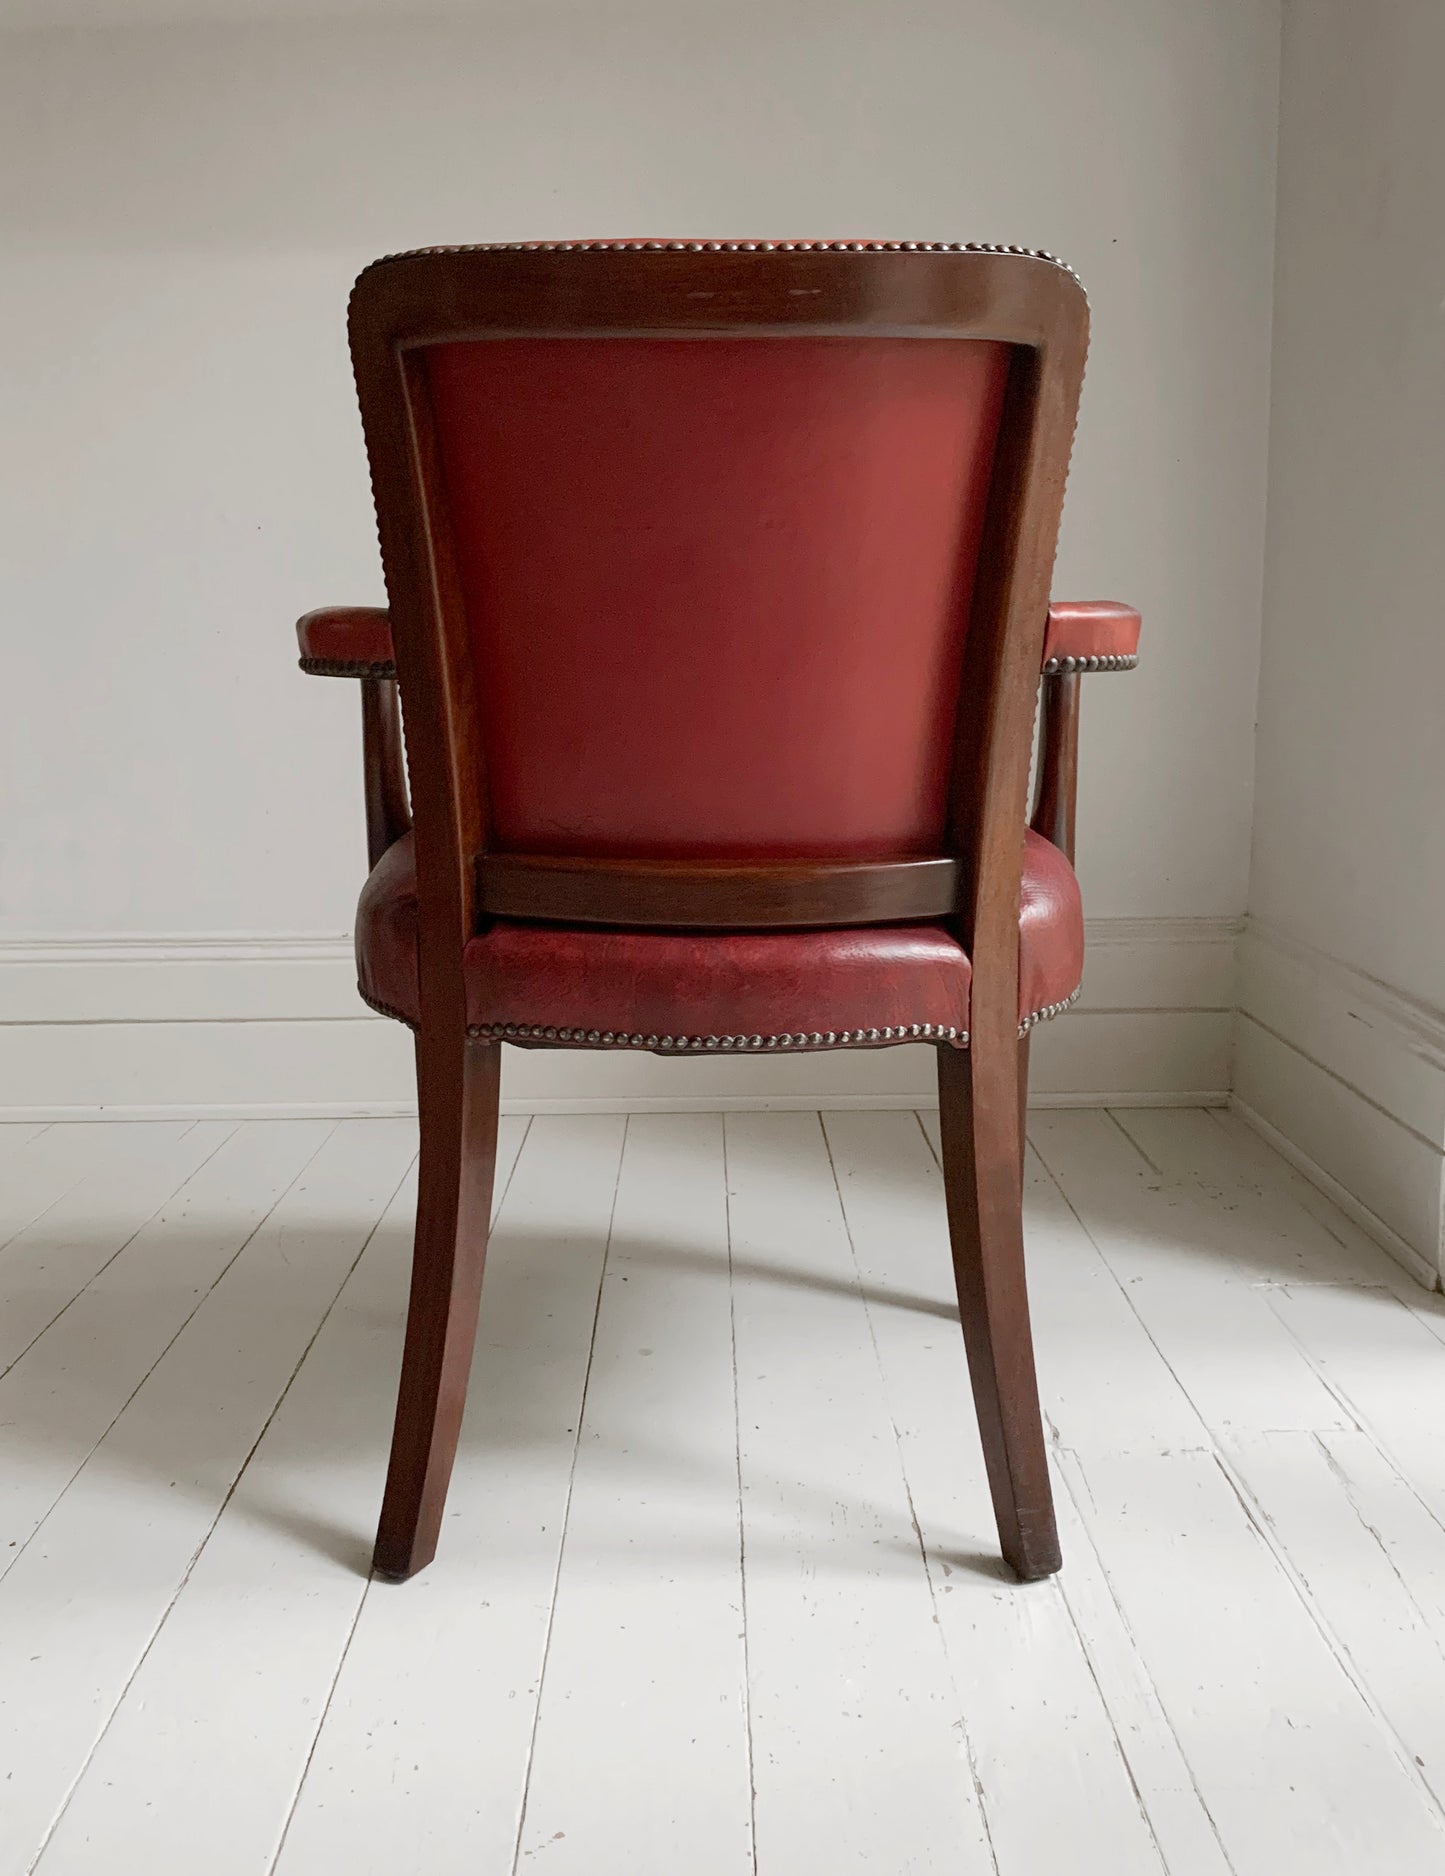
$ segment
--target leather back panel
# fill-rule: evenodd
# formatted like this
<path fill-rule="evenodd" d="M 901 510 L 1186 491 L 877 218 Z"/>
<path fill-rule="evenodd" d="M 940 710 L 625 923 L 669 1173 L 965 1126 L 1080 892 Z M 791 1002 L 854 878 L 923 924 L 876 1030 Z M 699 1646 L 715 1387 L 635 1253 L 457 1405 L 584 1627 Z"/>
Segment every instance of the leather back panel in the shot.
<path fill-rule="evenodd" d="M 1010 353 L 1003 343 L 938 338 L 568 338 L 484 339 L 432 346 L 425 356 L 444 490 L 477 678 L 492 848 L 523 852 L 699 858 L 888 858 L 939 853 L 964 642 Z"/>

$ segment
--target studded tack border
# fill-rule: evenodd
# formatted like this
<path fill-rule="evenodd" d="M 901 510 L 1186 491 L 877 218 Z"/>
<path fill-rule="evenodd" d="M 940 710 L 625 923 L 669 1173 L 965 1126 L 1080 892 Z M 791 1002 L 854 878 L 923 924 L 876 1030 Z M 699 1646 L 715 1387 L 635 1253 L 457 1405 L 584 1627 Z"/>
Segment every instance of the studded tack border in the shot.
<path fill-rule="evenodd" d="M 969 1046 L 968 1032 L 944 1025 L 916 1024 L 837 1032 L 792 1032 L 780 1035 L 704 1036 L 677 1036 L 528 1024 L 469 1025 L 467 1035 L 478 1040 L 539 1042 L 559 1046 L 627 1048 L 668 1054 L 772 1052 L 894 1045 L 914 1041 L 946 1042 L 960 1048 Z M 1032 1012 L 1019 1023 L 1018 1033 L 1021 1040 L 1037 1025 L 1067 1010 L 1081 995 L 1082 984 L 1066 998 Z M 358 985 L 360 998 L 379 1013 L 415 1029 L 415 1022 L 398 1009 L 374 998 Z"/>
<path fill-rule="evenodd" d="M 1081 995 L 1082 983 L 1066 998 L 1049 1005 L 1044 1006 L 1029 1015 L 1020 1022 L 1019 1029 L 1020 1039 L 1024 1038 L 1036 1025 L 1066 1011 Z"/>
<path fill-rule="evenodd" d="M 361 662 L 352 660 L 309 657 L 301 657 L 298 662 L 300 669 L 308 675 L 331 676 L 358 679 L 394 679 L 396 675 L 395 665 L 392 661 Z"/>
<path fill-rule="evenodd" d="M 472 1038 L 499 1041 L 534 1041 L 566 1045 L 639 1049 L 659 1053 L 688 1053 L 711 1052 L 750 1053 L 865 1046 L 924 1040 L 967 1046 L 968 1035 L 954 1027 L 929 1024 L 824 1032 L 798 1032 L 768 1035 L 679 1036 L 524 1024 L 471 1025 L 467 1031 Z"/>
<path fill-rule="evenodd" d="M 1077 282 L 1080 276 L 1066 262 L 1046 251 L 1016 245 L 970 242 L 846 240 L 625 240 L 527 241 L 425 247 L 382 256 L 373 267 L 429 255 L 498 252 L 532 253 L 613 252 L 811 252 L 872 253 L 884 252 L 961 253 L 1012 255 L 1035 260 L 1060 268 Z"/>
<path fill-rule="evenodd" d="M 297 661 L 301 670 L 310 675 L 382 679 L 395 678 L 396 668 L 392 661 L 360 662 L 353 660 L 303 657 Z M 1058 657 L 1047 660 L 1042 668 L 1043 675 L 1057 675 L 1078 672 L 1099 672 L 1134 669 L 1138 663 L 1138 654 L 1117 654 L 1085 657 Z"/>
<path fill-rule="evenodd" d="M 1138 654 L 1113 654 L 1084 657 L 1063 656 L 1048 659 L 1041 668 L 1046 676 L 1074 673 L 1127 670 L 1135 668 L 1138 663 Z"/>

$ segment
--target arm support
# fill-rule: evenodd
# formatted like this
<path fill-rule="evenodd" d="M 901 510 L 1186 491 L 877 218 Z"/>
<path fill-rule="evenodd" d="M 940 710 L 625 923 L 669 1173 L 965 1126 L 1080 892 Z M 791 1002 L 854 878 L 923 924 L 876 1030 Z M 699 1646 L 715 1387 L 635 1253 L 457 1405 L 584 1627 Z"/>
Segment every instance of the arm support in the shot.
<path fill-rule="evenodd" d="M 361 682 L 364 781 L 369 863 L 373 868 L 391 845 L 411 828 L 398 698 L 388 612 L 378 608 L 326 608 L 306 614 L 297 624 L 301 669 L 311 674 L 353 677 Z"/>
<path fill-rule="evenodd" d="M 1059 602 L 1050 606 L 1043 650 L 1043 726 L 1031 828 L 1061 850 L 1072 863 L 1074 855 L 1081 673 L 1130 669 L 1137 663 L 1141 615 L 1118 602 Z"/>

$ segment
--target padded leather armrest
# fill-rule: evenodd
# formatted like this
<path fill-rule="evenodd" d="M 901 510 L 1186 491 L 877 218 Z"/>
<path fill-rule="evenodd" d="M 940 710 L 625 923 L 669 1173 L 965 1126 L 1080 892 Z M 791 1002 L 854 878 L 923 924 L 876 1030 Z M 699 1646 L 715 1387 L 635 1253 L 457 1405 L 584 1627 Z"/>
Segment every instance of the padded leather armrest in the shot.
<path fill-rule="evenodd" d="M 1137 610 L 1115 601 L 1077 601 L 1050 604 L 1043 654 L 1042 670 L 1047 676 L 1082 671 L 1131 669 L 1137 663 L 1141 618 Z"/>
<path fill-rule="evenodd" d="M 297 622 L 301 669 L 309 674 L 367 679 L 394 678 L 395 666 L 388 611 L 383 608 L 351 607 L 330 607 L 309 612 Z"/>
<path fill-rule="evenodd" d="M 1073 861 L 1074 847 L 1080 696 L 1079 675 L 1085 672 L 1130 669 L 1136 664 L 1141 621 L 1139 612 L 1116 601 L 1056 602 L 1049 607 L 1042 662 L 1043 718 L 1032 829 Z"/>
<path fill-rule="evenodd" d="M 411 827 L 389 614 L 385 608 L 335 607 L 313 610 L 296 622 L 301 669 L 310 674 L 360 679 L 368 852 L 372 867 Z"/>

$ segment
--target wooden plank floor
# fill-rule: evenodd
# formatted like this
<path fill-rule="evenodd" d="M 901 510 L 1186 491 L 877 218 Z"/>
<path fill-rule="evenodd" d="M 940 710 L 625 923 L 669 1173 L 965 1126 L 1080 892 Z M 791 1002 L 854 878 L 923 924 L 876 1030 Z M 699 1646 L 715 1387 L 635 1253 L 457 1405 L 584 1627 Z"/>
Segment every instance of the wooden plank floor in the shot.
<path fill-rule="evenodd" d="M 795 1876 L 813 1870 L 964 1876 L 1445 1876 L 1445 1310 L 1233 1118 L 1209 1111 L 1036 1115 L 1025 1192 L 1037 1341 L 1065 1545 L 1063 1576 L 1021 1589 L 998 1565 L 950 1285 L 934 1116 L 893 1112 L 506 1119 L 475 1380 L 438 1562 L 406 1587 L 367 1580 L 399 1348 L 414 1190 L 415 1126 L 403 1121 L 94 1124 L 0 1129 L 0 1876 L 510 1875 L 536 1868 L 589 1876 Z"/>

